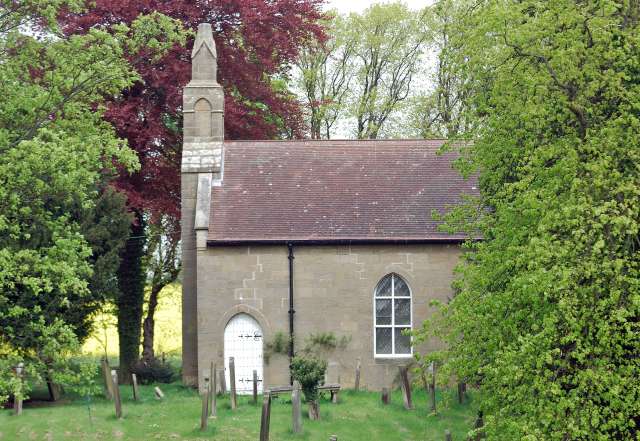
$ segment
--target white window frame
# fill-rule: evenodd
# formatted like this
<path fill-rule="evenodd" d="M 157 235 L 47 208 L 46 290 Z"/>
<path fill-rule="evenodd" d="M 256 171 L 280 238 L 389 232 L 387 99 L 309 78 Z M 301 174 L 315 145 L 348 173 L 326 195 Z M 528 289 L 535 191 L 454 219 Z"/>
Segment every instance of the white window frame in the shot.
<path fill-rule="evenodd" d="M 373 323 L 374 327 L 373 334 L 373 348 L 374 358 L 379 359 L 388 359 L 392 358 L 396 359 L 413 357 L 413 337 L 410 335 L 410 352 L 405 354 L 395 354 L 395 328 L 406 328 L 413 329 L 413 295 L 412 290 L 407 280 L 396 273 L 389 273 L 379 279 L 373 290 Z M 394 299 L 409 299 L 410 311 L 410 321 L 409 325 L 395 325 L 395 310 Z M 376 330 L 379 328 L 389 328 L 392 330 L 391 335 L 392 353 L 388 354 L 377 354 L 377 337 Z M 391 325 L 377 325 L 377 317 L 376 300 L 388 299 L 391 300 Z M 390 276 L 392 277 L 391 292 L 391 296 L 377 296 L 377 289 L 381 281 Z M 395 281 L 396 277 L 402 279 L 409 290 L 409 296 L 395 296 Z"/>

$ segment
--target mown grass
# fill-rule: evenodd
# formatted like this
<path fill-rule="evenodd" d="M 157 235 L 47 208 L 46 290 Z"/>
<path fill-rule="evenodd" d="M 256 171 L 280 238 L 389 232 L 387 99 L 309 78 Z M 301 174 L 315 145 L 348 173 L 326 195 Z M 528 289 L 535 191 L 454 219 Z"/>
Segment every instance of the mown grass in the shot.
<path fill-rule="evenodd" d="M 166 398 L 162 401 L 154 399 L 153 386 L 141 386 L 142 401 L 133 402 L 130 386 L 120 386 L 123 403 L 123 419 L 116 420 L 113 403 L 102 398 L 95 398 L 90 402 L 79 398 L 54 405 L 35 407 L 26 402 L 22 416 L 12 416 L 10 410 L 0 410 L 0 440 L 130 440 L 135 441 L 164 440 L 225 440 L 232 441 L 255 440 L 259 438 L 261 407 L 261 398 L 255 406 L 247 396 L 239 397 L 239 409 L 231 411 L 228 397 L 218 397 L 218 417 L 209 421 L 209 428 L 204 432 L 199 431 L 201 402 L 195 390 L 175 384 L 161 386 Z M 341 392 L 339 404 L 330 403 L 327 396 L 320 401 L 321 421 L 310 421 L 305 414 L 303 420 L 303 434 L 292 434 L 291 429 L 291 406 L 289 396 L 275 398 L 272 407 L 270 439 L 274 441 L 283 440 L 328 440 L 333 433 L 342 441 L 418 441 L 444 440 L 444 429 L 450 429 L 454 440 L 463 440 L 473 423 L 474 415 L 473 398 L 469 404 L 459 405 L 451 397 L 449 392 L 445 392 L 438 398 L 449 402 L 446 408 L 442 406 L 438 415 L 429 415 L 426 393 L 418 389 L 414 393 L 415 410 L 407 411 L 403 409 L 401 393 L 395 390 L 390 406 L 383 406 L 379 393 L 346 391 Z"/>

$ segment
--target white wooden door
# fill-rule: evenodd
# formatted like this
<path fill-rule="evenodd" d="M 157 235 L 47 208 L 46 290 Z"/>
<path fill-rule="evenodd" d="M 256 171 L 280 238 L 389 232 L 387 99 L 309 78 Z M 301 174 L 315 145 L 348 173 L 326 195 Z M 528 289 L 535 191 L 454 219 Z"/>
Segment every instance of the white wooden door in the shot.
<path fill-rule="evenodd" d="M 253 370 L 257 370 L 258 386 L 258 393 L 262 393 L 263 387 L 263 335 L 261 327 L 255 319 L 247 314 L 242 313 L 233 317 L 226 326 L 224 334 L 224 357 L 226 384 L 230 386 L 230 382 L 229 361 L 230 357 L 234 357 L 235 370 L 236 390 L 238 394 L 252 394 L 253 388 Z"/>

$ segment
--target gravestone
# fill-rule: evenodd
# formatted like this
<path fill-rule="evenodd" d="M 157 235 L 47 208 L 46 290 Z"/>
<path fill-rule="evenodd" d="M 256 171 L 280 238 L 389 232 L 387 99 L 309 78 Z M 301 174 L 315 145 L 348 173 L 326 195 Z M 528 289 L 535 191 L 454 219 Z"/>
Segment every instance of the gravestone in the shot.
<path fill-rule="evenodd" d="M 137 377 L 135 373 L 132 373 L 132 383 L 133 397 L 134 401 L 138 401 L 139 399 L 139 390 L 138 386 Z"/>
<path fill-rule="evenodd" d="M 17 396 L 14 396 L 14 415 L 21 415 L 23 410 L 23 405 L 22 390 L 23 388 L 22 381 L 24 370 L 24 363 L 19 363 L 15 369 L 15 373 L 20 385 L 20 390 Z"/>
<path fill-rule="evenodd" d="M 230 395 L 231 409 L 236 409 L 237 407 L 236 385 L 235 376 L 235 365 L 234 356 L 229 358 L 230 382 Z"/>
<path fill-rule="evenodd" d="M 219 370 L 220 388 L 220 393 L 223 395 L 227 394 L 226 393 L 226 378 L 224 372 L 224 368 L 223 368 Z"/>
<path fill-rule="evenodd" d="M 431 413 L 437 413 L 436 402 L 436 365 L 432 362 L 429 369 L 431 373 L 430 390 Z"/>
<path fill-rule="evenodd" d="M 217 417 L 217 377 L 216 373 L 217 371 L 216 366 L 212 361 L 210 371 L 211 379 L 210 396 L 209 417 Z"/>
<path fill-rule="evenodd" d="M 389 391 L 387 387 L 383 387 L 382 390 L 381 398 L 382 402 L 384 405 L 388 405 L 390 400 L 389 399 Z"/>
<path fill-rule="evenodd" d="M 270 423 L 271 401 L 271 397 L 269 391 L 265 391 L 263 397 L 263 404 L 261 418 L 260 437 L 260 441 L 269 441 L 269 427 Z"/>
<path fill-rule="evenodd" d="M 338 439 L 336 435 L 331 435 L 329 439 L 329 441 L 338 441 Z"/>
<path fill-rule="evenodd" d="M 401 387 L 403 395 L 405 409 L 409 410 L 413 409 L 412 399 L 411 392 L 411 385 L 409 381 L 407 367 L 403 366 L 399 366 L 401 381 Z"/>
<path fill-rule="evenodd" d="M 203 431 L 207 430 L 209 409 L 208 410 L 209 403 L 210 391 L 211 391 L 209 379 L 205 377 L 205 391 L 202 396 L 201 419 L 200 430 Z"/>
<path fill-rule="evenodd" d="M 116 370 L 111 370 L 111 374 L 113 386 L 114 395 L 115 409 L 115 414 L 118 419 L 122 418 L 122 406 L 119 387 L 118 384 L 118 378 Z"/>
<path fill-rule="evenodd" d="M 452 436 L 450 430 L 446 429 L 448 430 L 445 430 L 445 441 L 452 441 Z"/>
<path fill-rule="evenodd" d="M 256 404 L 257 404 L 258 389 L 258 385 L 257 370 L 253 370 L 253 403 Z"/>
<path fill-rule="evenodd" d="M 299 382 L 296 379 L 293 384 L 292 397 L 292 429 L 294 433 L 302 433 L 302 420 L 301 387 Z"/>
<path fill-rule="evenodd" d="M 156 398 L 157 399 L 161 400 L 164 399 L 164 394 L 159 387 L 156 386 L 154 389 L 155 394 Z"/>

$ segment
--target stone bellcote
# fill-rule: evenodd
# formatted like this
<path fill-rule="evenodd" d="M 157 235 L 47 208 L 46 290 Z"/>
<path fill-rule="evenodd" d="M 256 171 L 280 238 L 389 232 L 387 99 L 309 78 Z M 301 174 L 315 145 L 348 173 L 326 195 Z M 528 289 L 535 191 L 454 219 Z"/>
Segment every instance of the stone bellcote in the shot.
<path fill-rule="evenodd" d="M 191 55 L 192 69 L 192 78 L 183 91 L 183 146 L 181 170 L 181 221 L 182 275 L 183 279 L 182 294 L 183 382 L 189 385 L 198 385 L 198 362 L 197 305 L 198 253 L 206 249 L 206 241 L 210 210 L 212 186 L 219 185 L 222 179 L 222 164 L 224 129 L 223 121 L 224 109 L 223 89 L 217 81 L 217 53 L 210 24 L 199 24 Z"/>
<path fill-rule="evenodd" d="M 192 65 L 192 79 L 186 86 L 183 93 L 183 113 L 184 121 L 183 132 L 184 140 L 182 160 L 182 173 L 195 173 L 208 172 L 213 173 L 214 179 L 220 179 L 222 150 L 222 143 L 224 136 L 224 101 L 223 90 L 217 81 L 217 54 L 210 23 L 199 24 L 191 55 Z"/>

